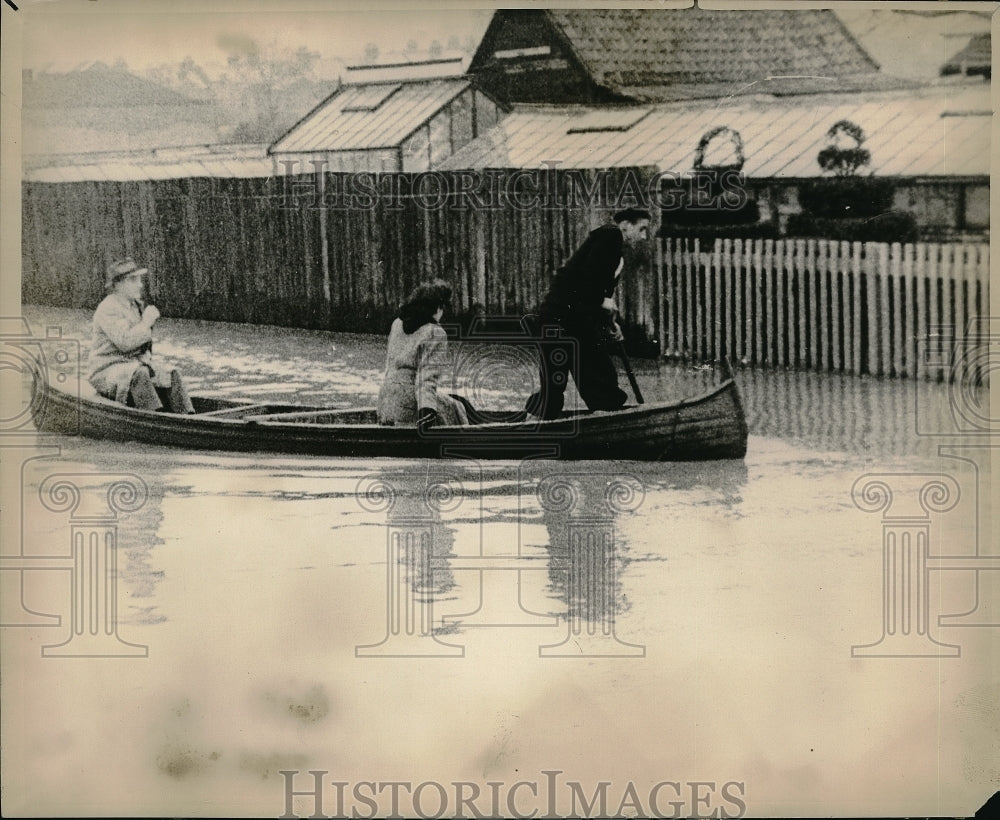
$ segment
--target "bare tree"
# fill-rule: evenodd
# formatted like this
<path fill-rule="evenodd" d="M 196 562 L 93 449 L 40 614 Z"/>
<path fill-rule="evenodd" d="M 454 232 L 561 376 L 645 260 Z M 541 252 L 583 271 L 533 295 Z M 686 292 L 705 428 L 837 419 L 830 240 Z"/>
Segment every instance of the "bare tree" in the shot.
<path fill-rule="evenodd" d="M 295 50 L 279 49 L 274 45 L 264 48 L 254 41 L 251 47 L 229 56 L 227 63 L 229 70 L 224 78 L 230 94 L 238 99 L 245 117 L 235 128 L 234 138 L 250 141 L 268 141 L 274 138 L 281 129 L 282 99 L 292 85 L 303 80 L 315 81 L 314 70 L 320 54 L 302 46 Z"/>

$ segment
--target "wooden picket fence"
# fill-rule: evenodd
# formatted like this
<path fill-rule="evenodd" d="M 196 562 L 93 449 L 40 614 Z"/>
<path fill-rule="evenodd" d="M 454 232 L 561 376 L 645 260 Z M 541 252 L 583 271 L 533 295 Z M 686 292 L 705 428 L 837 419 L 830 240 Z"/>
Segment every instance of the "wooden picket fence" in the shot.
<path fill-rule="evenodd" d="M 665 354 L 698 360 L 711 360 L 726 356 L 733 362 L 834 372 L 934 379 L 985 379 L 985 368 L 980 350 L 968 356 L 967 346 L 978 347 L 976 328 L 989 311 L 989 244 L 853 243 L 816 239 L 760 240 L 716 239 L 712 245 L 695 240 L 664 238 L 657 264 L 661 288 L 660 345 Z M 954 359 L 979 362 L 972 372 L 949 372 Z"/>

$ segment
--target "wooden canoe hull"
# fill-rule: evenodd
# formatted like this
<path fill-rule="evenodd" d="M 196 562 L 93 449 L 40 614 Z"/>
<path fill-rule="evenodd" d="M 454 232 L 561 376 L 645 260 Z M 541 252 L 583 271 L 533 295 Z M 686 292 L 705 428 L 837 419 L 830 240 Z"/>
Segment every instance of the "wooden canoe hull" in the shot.
<path fill-rule="evenodd" d="M 659 461 L 682 461 L 744 458 L 747 445 L 747 427 L 741 398 L 735 382 L 731 378 L 710 393 L 676 403 L 640 406 L 615 412 L 582 413 L 550 421 L 499 422 L 473 427 L 438 427 L 422 432 L 407 426 L 382 426 L 374 423 L 373 410 L 342 411 L 311 407 L 259 405 L 194 397 L 197 414 L 186 416 L 137 410 L 96 396 L 73 396 L 46 383 L 31 404 L 36 428 L 41 431 L 193 449 L 357 457 L 468 457 L 502 459 L 533 457 Z"/>

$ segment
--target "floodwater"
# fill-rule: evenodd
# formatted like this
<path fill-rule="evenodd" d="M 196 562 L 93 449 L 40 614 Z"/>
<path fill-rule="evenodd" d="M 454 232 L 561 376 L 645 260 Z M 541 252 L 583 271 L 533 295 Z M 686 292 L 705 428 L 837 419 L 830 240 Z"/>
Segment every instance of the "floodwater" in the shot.
<path fill-rule="evenodd" d="M 973 423 L 984 415 L 986 392 L 938 384 L 776 371 L 737 371 L 751 432 L 746 461 L 699 463 L 337 459 L 186 451 L 46 436 L 4 452 L 5 462 L 20 461 L 21 489 L 5 485 L 3 746 L 7 813 L 66 814 L 509 816 L 586 814 L 664 816 L 970 814 L 1000 785 L 1000 691 L 995 670 L 1000 622 L 991 562 L 1000 558 L 990 526 L 990 440 Z M 156 351 L 180 366 L 193 392 L 347 406 L 373 404 L 385 349 L 378 337 L 163 319 L 157 327 Z M 73 635 L 74 614 L 101 633 L 111 619 L 85 610 L 69 554 L 74 533 L 115 531 L 117 635 Z M 528 390 L 532 369 L 515 353 L 460 369 L 455 383 L 479 404 L 515 408 Z M 634 361 L 647 401 L 696 394 L 718 378 L 711 369 Z M 80 311 L 24 307 L 36 335 L 54 326 L 86 347 L 88 317 Z M 112 521 L 106 509 L 109 487 L 123 481 L 139 488 Z M 78 489 L 80 505 L 54 503 L 56 472 Z M 883 580 L 883 534 L 905 544 Z M 911 546 L 923 537 L 933 558 L 925 571 Z M 320 807 L 310 771 L 324 772 Z"/>

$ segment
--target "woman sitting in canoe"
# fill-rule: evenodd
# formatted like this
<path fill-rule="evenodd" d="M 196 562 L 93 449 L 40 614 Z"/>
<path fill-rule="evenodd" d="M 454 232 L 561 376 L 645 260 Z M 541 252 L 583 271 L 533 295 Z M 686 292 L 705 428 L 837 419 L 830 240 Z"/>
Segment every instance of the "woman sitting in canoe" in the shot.
<path fill-rule="evenodd" d="M 447 366 L 447 334 L 438 322 L 450 305 L 452 293 L 448 285 L 440 281 L 418 285 L 402 306 L 392 324 L 389 336 L 385 375 L 378 399 L 377 414 L 379 423 L 385 425 L 467 425 L 469 421 L 465 406 L 449 395 L 439 392 L 438 383 Z"/>

